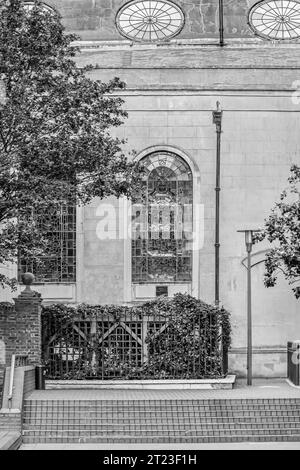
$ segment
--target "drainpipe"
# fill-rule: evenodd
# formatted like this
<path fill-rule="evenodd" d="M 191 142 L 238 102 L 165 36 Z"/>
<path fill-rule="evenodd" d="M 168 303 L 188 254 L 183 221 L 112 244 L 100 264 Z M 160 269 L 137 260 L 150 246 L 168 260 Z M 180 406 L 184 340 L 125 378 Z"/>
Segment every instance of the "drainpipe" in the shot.
<path fill-rule="evenodd" d="M 216 185 L 215 190 L 216 194 L 215 215 L 215 303 L 216 307 L 220 307 L 220 194 L 221 188 L 220 184 L 221 172 L 221 144 L 222 122 L 222 113 L 220 102 L 217 102 L 217 109 L 213 113 L 213 122 L 216 126 L 217 139 L 216 158 Z"/>
<path fill-rule="evenodd" d="M 225 45 L 224 42 L 224 13 L 223 4 L 223 0 L 219 0 L 219 43 L 220 47 L 223 47 Z"/>

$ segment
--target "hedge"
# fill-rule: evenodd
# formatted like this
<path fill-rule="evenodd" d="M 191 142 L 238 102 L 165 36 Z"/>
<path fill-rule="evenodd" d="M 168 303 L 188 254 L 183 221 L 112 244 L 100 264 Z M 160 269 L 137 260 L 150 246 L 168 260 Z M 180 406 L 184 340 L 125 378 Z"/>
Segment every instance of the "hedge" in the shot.
<path fill-rule="evenodd" d="M 177 294 L 171 299 L 161 297 L 156 300 L 132 307 L 111 305 L 101 305 L 95 306 L 83 304 L 77 306 L 58 304 L 43 307 L 42 316 L 44 355 L 45 364 L 48 368 L 48 376 L 52 378 L 67 378 L 84 379 L 88 378 L 117 379 L 197 379 L 223 376 L 224 372 L 224 353 L 229 349 L 231 338 L 230 313 L 223 308 L 219 309 L 187 294 Z M 55 373 L 54 362 L 59 360 L 58 356 L 50 355 L 47 346 L 55 334 L 57 344 L 74 344 L 74 326 L 78 329 L 82 323 L 97 322 L 97 330 L 92 334 L 90 330 L 85 344 L 81 337 L 80 357 L 75 360 L 70 371 L 63 367 L 63 371 Z M 138 361 L 134 354 L 140 346 L 132 339 L 130 344 L 134 345 L 134 351 L 122 343 L 121 334 L 117 334 L 109 341 L 103 342 L 103 335 L 110 325 L 117 324 L 121 329 L 120 320 L 130 328 L 141 325 L 143 319 L 148 321 L 148 332 L 145 339 L 147 352 L 146 360 Z"/>

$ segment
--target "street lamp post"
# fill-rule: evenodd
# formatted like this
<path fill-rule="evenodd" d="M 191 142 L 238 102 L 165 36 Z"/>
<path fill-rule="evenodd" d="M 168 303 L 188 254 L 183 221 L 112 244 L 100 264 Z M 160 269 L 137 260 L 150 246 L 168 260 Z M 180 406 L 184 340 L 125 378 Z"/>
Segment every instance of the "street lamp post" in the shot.
<path fill-rule="evenodd" d="M 259 232 L 261 230 L 254 230 L 249 229 L 245 230 L 240 230 L 237 232 L 245 234 L 245 242 L 247 253 L 247 385 L 250 386 L 252 385 L 252 293 L 251 270 L 251 256 L 254 239 L 253 237 L 255 232 Z"/>
<path fill-rule="evenodd" d="M 222 123 L 222 115 L 223 113 L 219 100 L 216 104 L 216 110 L 213 111 L 213 122 L 216 127 L 217 140 L 216 151 L 216 183 L 215 192 L 216 196 L 215 217 L 215 304 L 217 308 L 220 304 L 220 203 L 221 181 L 221 145 Z"/>

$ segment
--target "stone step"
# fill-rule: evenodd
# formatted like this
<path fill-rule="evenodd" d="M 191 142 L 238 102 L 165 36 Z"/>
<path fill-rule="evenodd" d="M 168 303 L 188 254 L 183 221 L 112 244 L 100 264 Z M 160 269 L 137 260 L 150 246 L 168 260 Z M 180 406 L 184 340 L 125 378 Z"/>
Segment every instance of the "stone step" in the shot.
<path fill-rule="evenodd" d="M 264 425 L 261 423 L 204 423 L 176 423 L 136 423 L 119 425 L 121 424 L 107 424 L 79 423 L 75 423 L 71 425 L 60 425 L 53 423 L 41 423 L 40 425 L 28 423 L 24 424 L 23 429 L 30 430 L 37 430 L 52 429 L 56 431 L 78 429 L 84 431 L 88 430 L 111 431 L 119 430 L 125 431 L 129 429 L 139 430 L 139 433 L 149 429 L 178 430 L 189 428 L 209 430 L 228 429 L 238 429 L 242 428 L 253 429 L 267 429 L 265 430 L 274 429 L 298 429 L 300 433 L 300 423 L 277 423 L 271 424 L 269 423 Z"/>
<path fill-rule="evenodd" d="M 167 418 L 158 416 L 146 419 L 137 416 L 133 419 L 128 420 L 123 418 L 111 417 L 113 418 L 105 417 L 87 417 L 89 416 L 73 418 L 57 419 L 55 418 L 57 417 L 49 416 L 48 417 L 38 418 L 24 417 L 24 423 L 52 423 L 62 425 L 66 424 L 70 425 L 74 423 L 91 422 L 95 424 L 133 424 L 138 422 L 143 423 L 179 423 L 183 422 L 208 423 L 218 424 L 223 423 L 236 423 L 243 422 L 263 424 L 295 422 L 300 424 L 300 420 L 296 417 L 292 416 L 283 417 L 279 416 L 273 417 L 267 417 L 267 419 L 250 416 L 242 416 L 235 418 L 229 418 L 225 416 L 216 418 L 207 417 L 203 419 L 196 416 L 171 416 Z"/>
<path fill-rule="evenodd" d="M 40 400 L 26 399 L 24 405 L 24 415 L 23 434 L 25 443 L 50 442 L 124 443 L 129 442 L 230 442 L 264 440 L 298 440 L 300 435 L 300 399 L 293 400 L 247 400 L 243 401 L 221 400 L 115 400 Z"/>
<path fill-rule="evenodd" d="M 243 407 L 203 407 L 195 405 L 191 406 L 172 406 L 167 407 L 159 406 L 147 406 L 147 403 L 143 406 L 126 405 L 110 407 L 102 406 L 86 406 L 79 404 L 72 406 L 65 404 L 56 406 L 55 404 L 44 404 L 44 406 L 24 405 L 24 410 L 40 412 L 47 410 L 60 412 L 64 411 L 68 412 L 81 411 L 82 413 L 91 411 L 112 413 L 116 411 L 121 412 L 142 412 L 146 413 L 155 412 L 172 412 L 177 411 L 188 412 L 195 411 L 203 413 L 204 412 L 210 413 L 231 412 L 236 412 L 255 411 L 259 412 L 270 411 L 274 412 L 287 411 L 291 411 L 296 413 L 300 413 L 300 407 L 286 406 L 280 406 L 276 407 L 268 406 L 256 407 L 258 406 L 249 407 L 251 406 Z"/>
<path fill-rule="evenodd" d="M 116 411 L 113 413 L 104 413 L 91 411 L 84 413 L 76 412 L 76 411 L 68 413 L 57 413 L 54 411 L 34 412 L 24 411 L 23 416 L 27 419 L 31 418 L 36 419 L 49 419 L 62 420 L 83 419 L 112 420 L 127 420 L 132 421 L 138 418 L 145 419 L 178 419 L 218 420 L 223 419 L 232 419 L 230 420 L 240 419 L 245 417 L 258 420 L 292 418 L 298 419 L 300 422 L 300 415 L 292 412 L 286 411 L 271 412 L 265 411 L 261 413 L 247 411 L 244 413 L 240 412 L 236 413 L 213 413 L 185 412 L 176 411 L 165 413 L 158 411 L 154 413 L 125 413 Z"/>
<path fill-rule="evenodd" d="M 68 411 L 64 410 L 60 411 L 47 409 L 42 411 L 30 410 L 24 410 L 24 416 L 34 416 L 38 418 L 43 418 L 47 416 L 52 416 L 57 419 L 78 418 L 85 418 L 86 416 L 103 418 L 104 417 L 113 418 L 134 419 L 137 417 L 149 418 L 156 417 L 164 417 L 166 418 L 175 416 L 177 417 L 188 416 L 198 418 L 200 419 L 225 417 L 230 418 L 237 418 L 245 416 L 245 415 L 255 417 L 271 417 L 294 416 L 300 418 L 300 413 L 295 413 L 294 411 L 284 410 L 280 411 L 264 410 L 260 412 L 255 410 L 245 410 L 244 412 L 240 411 L 234 412 L 227 411 L 217 412 L 202 412 L 198 410 L 192 411 L 194 410 L 189 411 L 177 410 L 167 412 L 162 410 L 157 410 L 152 412 L 148 411 L 143 411 L 115 410 L 110 412 L 103 410 L 89 410 L 84 412 L 80 410 L 74 410 Z"/>
<path fill-rule="evenodd" d="M 163 429 L 154 429 L 143 428 L 143 435 L 153 433 L 162 435 L 166 434 L 177 435 L 184 435 L 187 433 L 197 435 L 214 435 L 225 434 L 227 433 L 231 435 L 239 433 L 242 434 L 247 433 L 257 435 L 269 433 L 269 428 L 263 429 L 257 426 L 252 428 L 246 427 L 237 429 L 226 427 L 222 429 L 217 428 L 209 430 L 207 429 L 201 429 L 190 427 L 187 429 L 169 429 L 166 427 Z M 65 434 L 70 435 L 86 435 L 90 434 L 95 435 L 119 434 L 125 437 L 126 435 L 137 434 L 141 437 L 140 430 L 136 430 L 133 426 L 132 430 L 129 428 L 125 431 L 112 428 L 111 430 L 101 430 L 91 427 L 88 429 L 80 427 L 77 429 L 65 429 L 57 430 L 50 428 L 36 429 L 23 429 L 23 435 L 34 434 L 41 436 L 46 435 L 59 436 L 63 437 Z M 272 429 L 272 433 L 285 435 L 292 434 L 300 434 L 300 428 L 288 427 L 290 428 Z"/>
<path fill-rule="evenodd" d="M 218 407 L 215 406 L 203 407 L 196 404 L 192 405 L 175 405 L 169 406 L 157 405 L 155 406 L 147 404 L 142 405 L 134 404 L 127 405 L 122 404 L 122 405 L 117 404 L 113 406 L 99 405 L 92 404 L 90 405 L 85 405 L 81 403 L 75 404 L 62 403 L 58 404 L 48 402 L 42 405 L 30 404 L 24 404 L 24 410 L 29 410 L 44 411 L 45 409 L 50 410 L 55 410 L 59 411 L 64 410 L 69 411 L 76 410 L 84 412 L 92 410 L 95 411 L 105 411 L 110 413 L 116 411 L 141 411 L 147 413 L 152 411 L 154 412 L 158 410 L 164 411 L 185 410 L 195 410 L 203 412 L 219 412 L 223 411 L 232 412 L 251 410 L 261 411 L 266 410 L 275 412 L 287 410 L 300 413 L 300 404 L 297 406 L 269 406 L 266 405 L 260 406 L 255 405 L 251 406 L 246 406 L 232 407 L 228 406 Z"/>
<path fill-rule="evenodd" d="M 109 424 L 109 425 L 116 424 L 123 424 L 125 425 L 138 422 L 157 423 L 161 423 L 162 419 L 158 416 L 149 418 L 146 420 L 136 417 L 129 420 L 126 418 L 115 418 L 117 417 L 108 418 L 98 417 L 100 418 L 90 417 L 74 417 L 58 418 L 51 416 L 39 417 L 26 416 L 25 414 L 24 422 L 30 424 L 37 424 L 54 423 L 58 425 L 71 425 L 75 423 L 82 423 L 86 421 L 100 425 Z M 269 424 L 276 423 L 296 422 L 300 424 L 300 420 L 295 418 L 294 416 L 280 417 L 257 417 L 247 416 L 231 418 L 225 417 L 214 418 L 206 417 L 205 419 L 192 416 L 186 417 L 181 417 L 173 416 L 166 422 L 171 423 L 183 423 L 188 422 L 220 424 L 221 423 L 240 423 L 240 422 Z"/>
<path fill-rule="evenodd" d="M 238 418 L 246 415 L 250 417 L 272 417 L 293 416 L 300 419 L 300 414 L 284 410 L 275 412 L 266 410 L 262 412 L 258 412 L 249 410 L 245 410 L 245 412 L 227 412 L 211 413 L 207 412 L 203 413 L 195 411 L 187 412 L 183 412 L 179 410 L 175 410 L 169 413 L 157 411 L 152 413 L 135 412 L 117 411 L 111 412 L 91 411 L 83 413 L 74 410 L 74 412 L 61 412 L 61 413 L 50 410 L 46 410 L 43 412 L 26 411 L 23 416 L 34 416 L 40 418 L 48 416 L 52 416 L 58 419 L 78 418 L 93 417 L 101 418 L 105 417 L 109 418 L 114 417 L 114 418 L 133 419 L 137 417 L 141 417 L 145 419 L 155 417 L 173 418 L 173 416 L 180 417 L 192 417 L 201 419 L 210 418 L 218 418 L 222 417 L 233 418 Z"/>
<path fill-rule="evenodd" d="M 201 437 L 192 435 L 190 436 L 172 437 L 160 436 L 149 436 L 145 437 L 141 436 L 129 437 L 124 439 L 124 436 L 100 438 L 98 437 L 72 437 L 65 435 L 62 437 L 53 437 L 45 436 L 42 440 L 37 436 L 23 436 L 23 444 L 46 443 L 74 443 L 107 444 L 121 444 L 128 443 L 139 444 L 156 443 L 160 444 L 167 443 L 185 443 L 189 444 L 194 443 L 208 443 L 253 442 L 300 442 L 300 433 L 296 435 L 273 435 L 271 434 L 263 436 L 259 435 L 242 435 L 232 436 L 228 435 L 210 436 Z"/>
<path fill-rule="evenodd" d="M 295 405 L 296 407 L 300 407 L 300 398 L 286 399 L 274 399 L 232 400 L 228 399 L 218 400 L 211 399 L 203 400 L 188 399 L 184 400 L 171 399 L 169 400 L 153 399 L 143 400 L 139 399 L 133 400 L 117 399 L 119 400 L 95 399 L 91 400 L 87 399 L 75 399 L 69 398 L 68 398 L 67 394 L 65 398 L 55 399 L 35 399 L 27 398 L 24 400 L 24 404 L 34 404 L 42 406 L 45 404 L 53 404 L 57 405 L 68 404 L 74 406 L 78 406 L 78 404 L 85 405 L 109 406 L 113 407 L 117 405 L 123 405 L 128 406 L 132 404 L 139 406 L 143 406 L 146 404 L 150 406 L 193 406 L 197 405 L 203 407 L 213 407 L 222 406 L 230 407 L 261 406 L 265 405 L 268 406 L 290 406 Z"/>
<path fill-rule="evenodd" d="M 151 430 L 145 430 L 142 435 L 135 430 L 127 430 L 126 433 L 117 431 L 115 432 L 103 432 L 91 430 L 92 431 L 73 430 L 75 431 L 70 430 L 63 432 L 54 432 L 50 429 L 33 431 L 31 430 L 23 430 L 23 436 L 39 438 L 40 442 L 46 442 L 45 439 L 59 439 L 68 437 L 69 438 L 96 438 L 101 439 L 111 437 L 122 437 L 123 441 L 127 441 L 127 438 L 133 437 L 138 438 L 142 441 L 144 438 L 160 436 L 166 436 L 174 438 L 185 438 L 189 436 L 200 437 L 198 438 L 225 436 L 229 437 L 248 436 L 267 436 L 271 435 L 275 436 L 287 436 L 300 435 L 300 429 L 289 428 L 291 429 L 276 430 L 276 429 L 269 430 L 251 429 L 223 429 L 211 431 L 203 430 L 204 431 L 191 429 L 183 431 L 177 430 L 159 430 L 159 432 Z"/>

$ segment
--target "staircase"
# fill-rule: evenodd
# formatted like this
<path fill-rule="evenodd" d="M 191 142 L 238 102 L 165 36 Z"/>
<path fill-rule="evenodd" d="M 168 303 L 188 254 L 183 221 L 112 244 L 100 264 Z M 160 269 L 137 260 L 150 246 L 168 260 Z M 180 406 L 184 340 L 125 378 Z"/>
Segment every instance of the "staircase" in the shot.
<path fill-rule="evenodd" d="M 300 398 L 232 399 L 160 399 L 153 397 L 149 399 L 121 400 L 99 399 L 78 399 L 58 400 L 36 399 L 29 397 L 24 402 L 23 443 L 202 443 L 256 441 L 300 441 Z"/>

